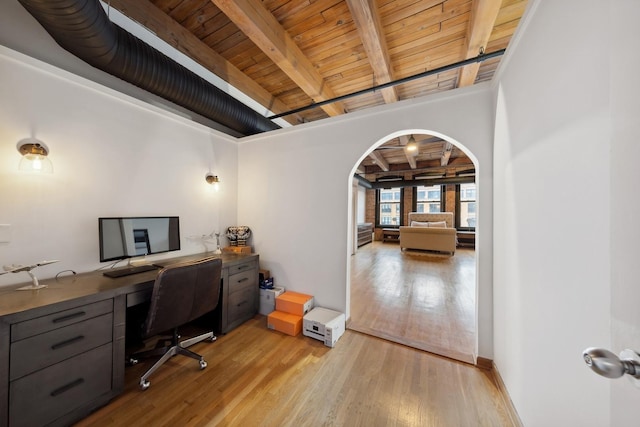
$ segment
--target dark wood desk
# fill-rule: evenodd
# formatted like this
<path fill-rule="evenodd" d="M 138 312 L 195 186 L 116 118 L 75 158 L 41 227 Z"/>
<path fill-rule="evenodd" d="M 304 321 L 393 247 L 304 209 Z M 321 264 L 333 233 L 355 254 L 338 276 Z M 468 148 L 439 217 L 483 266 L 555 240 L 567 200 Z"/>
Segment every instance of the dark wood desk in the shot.
<path fill-rule="evenodd" d="M 68 425 L 108 402 L 123 390 L 124 380 L 126 312 L 127 307 L 149 299 L 157 270 L 113 279 L 103 276 L 102 271 L 86 273 L 39 281 L 48 288 L 30 291 L 14 290 L 24 284 L 0 288 L 0 426 Z M 222 288 L 220 307 L 220 331 L 224 333 L 244 322 L 258 312 L 259 295 L 258 280 L 258 254 L 219 254 L 223 261 Z M 162 262 L 179 262 L 214 256 L 208 252 L 164 260 Z"/>

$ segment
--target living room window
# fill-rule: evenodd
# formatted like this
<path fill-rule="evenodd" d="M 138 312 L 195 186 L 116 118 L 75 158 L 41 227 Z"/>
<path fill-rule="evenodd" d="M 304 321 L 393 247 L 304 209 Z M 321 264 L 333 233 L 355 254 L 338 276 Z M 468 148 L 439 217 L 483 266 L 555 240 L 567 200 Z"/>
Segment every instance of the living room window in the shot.
<path fill-rule="evenodd" d="M 460 184 L 456 186 L 457 200 L 457 207 L 456 211 L 458 214 L 456 228 L 462 230 L 475 231 L 476 223 L 476 183 L 468 183 L 466 184 Z"/>
<path fill-rule="evenodd" d="M 394 188 L 392 189 L 383 189 L 377 190 L 378 194 L 377 201 L 377 225 L 383 227 L 396 227 L 400 226 L 402 215 L 402 208 L 403 188 Z"/>
<path fill-rule="evenodd" d="M 435 185 L 433 186 L 419 186 L 415 187 L 415 212 L 424 213 L 436 213 L 442 211 L 444 192 L 441 185 Z"/>

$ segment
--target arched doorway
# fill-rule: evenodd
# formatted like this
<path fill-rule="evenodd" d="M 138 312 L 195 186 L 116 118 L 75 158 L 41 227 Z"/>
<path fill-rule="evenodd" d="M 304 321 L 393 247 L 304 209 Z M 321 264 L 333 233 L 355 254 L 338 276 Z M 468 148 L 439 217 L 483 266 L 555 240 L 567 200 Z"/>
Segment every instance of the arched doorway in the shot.
<path fill-rule="evenodd" d="M 479 194 L 476 174 L 478 163 L 471 153 L 457 141 L 433 131 L 421 129 L 398 131 L 375 143 L 354 167 L 353 172 L 361 174 L 351 190 L 354 229 L 358 223 L 367 222 L 375 226 L 375 240 L 357 249 L 357 241 L 354 236 L 348 290 L 351 317 L 348 328 L 473 364 L 477 353 L 477 254 L 473 246 L 459 247 L 453 255 L 427 251 L 400 249 L 398 243 L 393 243 L 393 233 L 386 234 L 407 223 L 408 211 L 433 211 L 454 212 L 459 235 L 476 236 L 476 208 L 470 216 L 469 208 L 479 202 L 476 195 L 470 204 L 468 198 L 461 197 L 461 192 Z M 388 204 L 379 199 L 384 197 L 400 207 L 384 211 Z M 409 154 L 406 147 L 415 142 L 419 147 L 416 154 Z M 419 196 L 436 192 L 440 195 L 437 201 Z M 362 187 L 366 187 L 366 207 L 362 210 Z M 393 221 L 384 216 L 392 212 Z"/>

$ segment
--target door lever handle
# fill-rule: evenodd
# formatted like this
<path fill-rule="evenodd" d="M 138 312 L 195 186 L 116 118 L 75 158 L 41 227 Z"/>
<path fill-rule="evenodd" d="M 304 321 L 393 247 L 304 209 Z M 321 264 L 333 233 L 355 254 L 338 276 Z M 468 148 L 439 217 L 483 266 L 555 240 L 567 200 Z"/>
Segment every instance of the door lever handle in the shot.
<path fill-rule="evenodd" d="M 620 357 L 616 356 L 613 352 L 605 349 L 592 347 L 583 351 L 583 358 L 585 362 L 592 370 L 598 374 L 608 378 L 619 378 L 626 374 L 630 375 L 636 379 L 640 379 L 640 354 L 632 350 L 624 350 L 620 353 Z"/>

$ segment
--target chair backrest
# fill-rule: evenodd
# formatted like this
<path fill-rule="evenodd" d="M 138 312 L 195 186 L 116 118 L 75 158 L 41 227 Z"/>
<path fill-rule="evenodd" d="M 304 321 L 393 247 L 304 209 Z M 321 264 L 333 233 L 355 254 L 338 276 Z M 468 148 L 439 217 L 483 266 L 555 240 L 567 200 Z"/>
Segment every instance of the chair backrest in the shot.
<path fill-rule="evenodd" d="M 145 324 L 145 336 L 150 336 L 167 331 L 185 324 L 215 309 L 218 303 L 220 294 L 222 261 L 218 258 L 209 258 L 190 262 L 171 265 L 160 270 L 154 284 L 151 303 Z"/>

